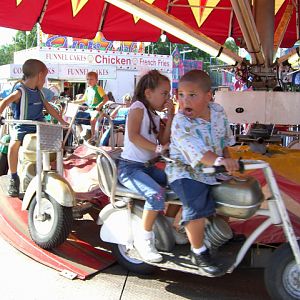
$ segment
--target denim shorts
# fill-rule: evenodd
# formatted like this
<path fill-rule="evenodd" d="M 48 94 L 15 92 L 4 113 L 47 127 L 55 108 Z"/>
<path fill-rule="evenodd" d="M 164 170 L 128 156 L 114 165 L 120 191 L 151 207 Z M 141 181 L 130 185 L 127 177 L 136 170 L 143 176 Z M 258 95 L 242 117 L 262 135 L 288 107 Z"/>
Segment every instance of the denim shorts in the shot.
<path fill-rule="evenodd" d="M 77 124 L 79 124 L 90 125 L 90 121 L 91 117 L 90 113 L 85 111 L 78 111 L 76 115 L 75 122 Z"/>
<path fill-rule="evenodd" d="M 182 224 L 184 224 L 191 220 L 199 219 L 205 217 L 212 215 L 215 211 L 215 203 L 211 196 L 210 190 L 210 186 L 201 182 L 194 180 L 186 178 L 182 178 L 174 181 L 170 185 L 171 189 L 177 194 L 179 198 L 183 205 L 182 220 Z"/>
<path fill-rule="evenodd" d="M 146 200 L 144 207 L 145 210 L 152 210 L 159 211 L 164 210 L 165 206 L 165 187 L 167 183 L 167 177 L 164 171 L 159 169 L 154 166 L 146 167 L 144 163 L 137 162 L 125 160 L 118 160 L 118 178 L 120 183 L 129 189 L 144 196 Z"/>
<path fill-rule="evenodd" d="M 20 141 L 22 144 L 25 135 L 31 133 L 36 133 L 36 126 L 34 125 L 30 125 L 19 124 L 15 125 L 12 131 L 11 138 L 11 140 L 16 141 Z"/>
<path fill-rule="evenodd" d="M 99 113 L 99 111 L 95 110 L 89 110 L 89 109 L 85 111 L 78 111 L 76 115 L 75 122 L 77 124 L 90 125 L 90 122 L 91 118 L 94 119 L 98 117 Z"/>

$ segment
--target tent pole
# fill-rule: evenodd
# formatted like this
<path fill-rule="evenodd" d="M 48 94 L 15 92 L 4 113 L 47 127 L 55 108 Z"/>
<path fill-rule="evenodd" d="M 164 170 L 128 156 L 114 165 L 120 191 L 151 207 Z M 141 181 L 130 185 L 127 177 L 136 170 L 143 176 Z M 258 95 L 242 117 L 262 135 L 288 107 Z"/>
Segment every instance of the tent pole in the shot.
<path fill-rule="evenodd" d="M 265 59 L 265 67 L 270 67 L 273 62 L 274 36 L 273 31 L 274 33 L 274 22 L 275 4 L 275 0 L 254 0 L 254 18 L 257 30 L 261 41 L 261 45 L 264 53 Z"/>

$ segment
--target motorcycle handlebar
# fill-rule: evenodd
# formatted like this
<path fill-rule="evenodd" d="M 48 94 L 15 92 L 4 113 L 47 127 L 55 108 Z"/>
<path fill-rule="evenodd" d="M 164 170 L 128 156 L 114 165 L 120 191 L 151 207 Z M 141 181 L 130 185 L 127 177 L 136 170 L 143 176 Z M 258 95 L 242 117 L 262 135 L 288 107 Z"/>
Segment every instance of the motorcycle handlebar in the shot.
<path fill-rule="evenodd" d="M 214 168 L 214 172 L 212 173 L 226 173 L 228 172 L 225 167 L 226 166 L 223 165 L 219 166 L 214 166 L 210 168 Z M 241 159 L 238 160 L 239 167 L 238 172 L 243 173 L 245 169 L 245 165 Z M 205 169 L 209 169 L 207 168 L 202 168 Z"/>
<path fill-rule="evenodd" d="M 266 162 L 261 160 L 244 160 L 240 159 L 238 160 L 239 164 L 239 172 L 243 173 L 241 172 L 248 170 L 263 169 L 268 167 L 270 165 Z M 204 167 L 202 168 L 202 172 L 206 174 L 221 173 L 225 173 L 227 172 L 225 168 L 225 166 L 213 166 L 209 167 Z M 161 153 L 161 158 L 165 161 L 169 163 L 174 163 L 176 162 L 167 155 L 169 154 L 164 153 L 162 155 Z"/>
<path fill-rule="evenodd" d="M 13 119 L 7 120 L 2 116 L 0 118 L 0 125 L 9 124 L 17 124 L 32 125 L 53 126 L 61 127 L 65 129 L 69 128 L 69 126 L 60 124 L 54 124 L 46 122 L 39 121 L 27 120 L 17 120 Z"/>

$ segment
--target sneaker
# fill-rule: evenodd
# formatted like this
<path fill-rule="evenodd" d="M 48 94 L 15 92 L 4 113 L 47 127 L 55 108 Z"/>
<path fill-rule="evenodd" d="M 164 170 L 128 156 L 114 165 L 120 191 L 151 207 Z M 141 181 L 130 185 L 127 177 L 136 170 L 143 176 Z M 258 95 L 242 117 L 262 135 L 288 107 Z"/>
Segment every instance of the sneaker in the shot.
<path fill-rule="evenodd" d="M 10 181 L 8 189 L 8 195 L 12 197 L 18 197 L 19 195 L 19 190 L 20 182 L 19 177 L 14 178 L 16 179 L 11 178 Z"/>
<path fill-rule="evenodd" d="M 155 240 L 154 236 L 150 239 L 145 240 L 147 239 L 140 238 L 135 241 L 134 240 L 134 245 L 139 254 L 144 261 L 153 262 L 153 263 L 157 262 L 161 262 L 163 259 L 162 255 L 160 254 L 159 253 L 155 247 Z"/>
<path fill-rule="evenodd" d="M 197 255 L 192 251 L 190 252 L 191 260 L 194 264 L 198 266 L 200 276 L 201 275 L 211 277 L 216 277 L 224 275 L 226 272 L 219 266 L 216 263 L 212 258 L 208 249 L 207 250 Z"/>
<path fill-rule="evenodd" d="M 84 140 L 88 140 L 91 139 L 91 130 L 87 129 L 84 135 L 83 133 L 81 136 Z"/>

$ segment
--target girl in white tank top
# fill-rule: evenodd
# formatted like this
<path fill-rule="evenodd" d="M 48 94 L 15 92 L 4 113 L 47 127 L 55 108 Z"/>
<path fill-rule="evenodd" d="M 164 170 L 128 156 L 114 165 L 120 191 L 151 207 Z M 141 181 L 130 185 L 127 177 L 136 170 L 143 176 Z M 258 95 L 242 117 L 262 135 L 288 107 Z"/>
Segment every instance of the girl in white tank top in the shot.
<path fill-rule="evenodd" d="M 156 250 L 154 244 L 154 235 L 152 228 L 159 211 L 164 210 L 165 194 L 165 186 L 167 183 L 167 178 L 165 172 L 153 166 L 146 166 L 145 162 L 154 158 L 159 155 L 162 151 L 168 148 L 170 136 L 170 130 L 174 112 L 174 108 L 173 103 L 170 98 L 170 82 L 168 78 L 160 73 L 156 70 L 152 70 L 140 78 L 134 94 L 134 99 L 128 114 L 125 131 L 124 148 L 118 167 L 118 176 L 120 183 L 132 190 L 143 195 L 146 199 L 142 220 L 142 227 L 141 236 L 135 239 L 134 244 L 138 252 L 145 261 L 158 262 L 162 260 L 162 256 Z M 168 119 L 165 124 L 161 127 L 161 120 L 155 111 L 162 111 L 166 110 Z"/>

